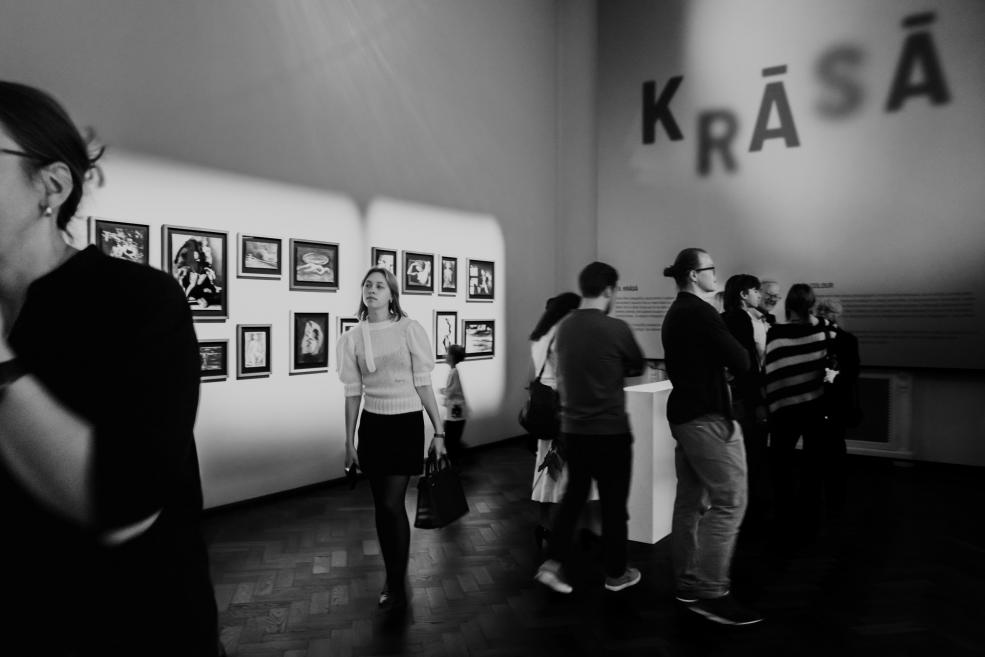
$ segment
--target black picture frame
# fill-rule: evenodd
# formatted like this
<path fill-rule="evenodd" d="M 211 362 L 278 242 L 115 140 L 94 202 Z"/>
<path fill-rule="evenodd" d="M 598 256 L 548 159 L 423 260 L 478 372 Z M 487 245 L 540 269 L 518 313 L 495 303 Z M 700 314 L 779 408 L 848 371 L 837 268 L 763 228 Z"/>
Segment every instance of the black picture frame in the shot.
<path fill-rule="evenodd" d="M 462 321 L 462 338 L 466 359 L 471 360 L 493 358 L 495 354 L 495 320 L 473 320 L 467 319 Z"/>
<path fill-rule="evenodd" d="M 435 357 L 437 361 L 443 361 L 447 354 L 447 347 L 458 342 L 458 315 L 457 311 L 434 311 L 433 326 L 433 336 Z"/>
<path fill-rule="evenodd" d="M 237 344 L 237 379 L 268 377 L 272 374 L 272 332 L 270 324 L 239 324 L 236 332 Z"/>
<path fill-rule="evenodd" d="M 237 277 L 242 278 L 269 279 L 278 279 L 282 278 L 283 263 L 282 240 L 277 238 L 238 234 Z"/>
<path fill-rule="evenodd" d="M 403 293 L 408 294 L 434 294 L 434 255 L 426 253 L 403 251 Z"/>
<path fill-rule="evenodd" d="M 458 257 L 441 256 L 440 260 L 441 266 L 439 270 L 439 295 L 446 296 L 456 296 L 458 291 L 458 282 L 459 278 L 458 261 Z"/>
<path fill-rule="evenodd" d="M 199 340 L 198 344 L 200 360 L 200 380 L 204 382 L 226 380 L 228 376 L 228 339 L 216 339 L 214 340 Z"/>
<path fill-rule="evenodd" d="M 104 254 L 121 259 L 149 266 L 150 246 L 150 226 L 143 224 L 116 221 L 90 216 L 88 223 L 88 242 L 95 245 Z"/>
<path fill-rule="evenodd" d="M 339 243 L 324 242 L 308 240 L 290 239 L 290 290 L 334 292 L 338 290 L 339 264 Z"/>
<path fill-rule="evenodd" d="M 495 298 L 495 262 L 470 258 L 467 262 L 467 302 L 492 302 Z"/>
<path fill-rule="evenodd" d="M 397 257 L 398 253 L 396 249 L 388 249 L 376 247 L 372 247 L 371 252 L 370 267 L 382 267 L 387 269 L 397 277 L 398 258 Z"/>
<path fill-rule="evenodd" d="M 162 268 L 172 276 L 182 289 L 188 302 L 195 321 L 225 321 L 229 315 L 228 288 L 228 232 L 170 225 L 162 225 Z"/>
<path fill-rule="evenodd" d="M 291 338 L 289 375 L 327 372 L 329 367 L 329 312 L 299 312 L 291 311 L 290 316 Z"/>
<path fill-rule="evenodd" d="M 351 330 L 357 326 L 359 322 L 358 318 L 354 317 L 338 317 L 338 337 Z"/>

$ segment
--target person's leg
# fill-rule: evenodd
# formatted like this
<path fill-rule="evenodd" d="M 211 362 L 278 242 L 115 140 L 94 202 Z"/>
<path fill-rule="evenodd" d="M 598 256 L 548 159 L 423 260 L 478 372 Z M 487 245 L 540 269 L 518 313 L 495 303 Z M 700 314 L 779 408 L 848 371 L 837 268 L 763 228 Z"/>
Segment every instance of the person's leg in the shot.
<path fill-rule="evenodd" d="M 552 559 L 563 563 L 569 555 L 574 531 L 579 516 L 586 502 L 591 486 L 591 455 L 584 436 L 564 435 L 565 449 L 566 489 L 558 510 L 552 533 L 549 551 Z"/>
<path fill-rule="evenodd" d="M 403 594 L 409 557 L 410 527 L 405 504 L 406 491 L 409 481 L 409 475 L 368 475 L 374 500 L 376 527 L 386 571 L 387 590 L 395 594 Z"/>
<path fill-rule="evenodd" d="M 690 600 L 698 583 L 694 571 L 694 561 L 698 550 L 697 541 L 697 529 L 705 504 L 705 491 L 690 463 L 685 450 L 682 446 L 682 440 L 686 440 L 689 433 L 685 424 L 677 425 L 671 424 L 671 432 L 677 443 L 675 450 L 675 465 L 677 482 L 672 521 L 671 548 L 671 558 L 675 584 L 675 591 L 680 599 Z"/>
<path fill-rule="evenodd" d="M 740 423 L 745 447 L 748 471 L 748 505 L 745 522 L 746 526 L 754 523 L 758 525 L 764 521 L 769 511 L 769 489 L 771 484 L 768 478 L 766 447 L 767 434 L 765 429 L 765 425 L 757 421 L 754 410 L 745 414 L 745 419 Z"/>
<path fill-rule="evenodd" d="M 603 562 L 606 576 L 610 578 L 618 578 L 626 572 L 627 554 L 628 519 L 627 506 L 632 468 L 632 438 L 629 434 L 607 436 L 594 436 L 590 438 L 591 450 L 595 455 L 591 462 L 591 472 L 598 484 L 602 522 Z"/>
<path fill-rule="evenodd" d="M 453 464 L 459 465 L 463 450 L 462 437 L 464 429 L 465 421 L 446 421 L 444 423 L 445 441 L 448 455 Z"/>
<path fill-rule="evenodd" d="M 792 417 L 789 410 L 781 410 L 771 418 L 769 444 L 770 466 L 774 490 L 774 525 L 783 532 L 790 531 L 797 507 L 796 464 L 795 449 L 801 433 L 796 418 Z"/>

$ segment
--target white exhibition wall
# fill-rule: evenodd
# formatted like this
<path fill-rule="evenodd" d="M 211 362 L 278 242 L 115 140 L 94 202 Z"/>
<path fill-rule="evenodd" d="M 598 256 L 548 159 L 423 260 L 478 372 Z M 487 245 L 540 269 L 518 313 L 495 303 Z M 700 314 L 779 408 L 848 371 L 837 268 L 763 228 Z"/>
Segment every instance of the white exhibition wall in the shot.
<path fill-rule="evenodd" d="M 161 225 L 173 225 L 229 232 L 229 319 L 222 322 L 195 322 L 198 339 L 229 339 L 229 378 L 202 383 L 196 431 L 206 506 L 216 506 L 341 477 L 344 458 L 344 395 L 337 377 L 334 345 L 338 335 L 338 318 L 354 316 L 359 304 L 359 283 L 369 265 L 371 245 L 460 257 L 459 293 L 454 296 L 404 295 L 403 308 L 431 333 L 433 309 L 456 310 L 461 319 L 497 319 L 497 337 L 504 334 L 505 258 L 501 229 L 494 218 L 385 200 L 372 203 L 366 216 L 345 196 L 115 151 L 107 157 L 104 167 L 109 184 L 87 196 L 85 213 L 102 218 L 150 225 L 150 265 L 162 268 Z M 235 276 L 237 234 L 281 238 L 286 259 L 290 238 L 339 243 L 339 288 L 338 292 L 290 291 L 286 260 L 283 278 L 263 281 Z M 505 391 L 505 357 L 501 352 L 493 359 L 469 361 L 460 366 L 473 414 L 466 437 L 473 445 L 500 438 L 495 420 Z M 289 375 L 290 331 L 289 312 L 329 312 L 330 372 Z M 236 326 L 240 324 L 272 324 L 272 374 L 267 378 L 236 379 Z M 496 261 L 496 300 L 483 303 L 466 302 L 466 258 Z M 78 247 L 84 244 L 87 232 L 81 218 L 70 227 Z M 449 369 L 443 363 L 434 369 L 435 390 L 443 386 Z"/>

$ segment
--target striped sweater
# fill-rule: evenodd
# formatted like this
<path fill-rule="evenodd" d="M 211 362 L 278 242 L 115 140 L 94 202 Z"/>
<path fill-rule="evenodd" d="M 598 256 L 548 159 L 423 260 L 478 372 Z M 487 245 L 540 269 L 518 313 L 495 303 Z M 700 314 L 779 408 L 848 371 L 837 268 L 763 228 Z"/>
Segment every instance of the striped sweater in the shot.
<path fill-rule="evenodd" d="M 816 325 L 806 324 L 778 324 L 771 327 L 768 332 L 765 356 L 765 386 L 766 400 L 771 413 L 818 399 L 822 396 L 827 352 L 825 329 L 831 330 L 830 326 L 820 320 Z"/>

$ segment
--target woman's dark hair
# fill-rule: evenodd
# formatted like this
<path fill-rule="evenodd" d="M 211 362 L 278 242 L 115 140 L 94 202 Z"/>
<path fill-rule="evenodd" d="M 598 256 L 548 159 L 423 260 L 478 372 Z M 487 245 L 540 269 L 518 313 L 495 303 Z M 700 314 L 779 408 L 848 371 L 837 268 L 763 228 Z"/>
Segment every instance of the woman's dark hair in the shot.
<path fill-rule="evenodd" d="M 460 345 L 454 344 L 447 347 L 447 355 L 452 365 L 456 365 L 465 360 L 465 349 Z"/>
<path fill-rule="evenodd" d="M 83 191 L 84 184 L 91 172 L 95 172 L 100 185 L 102 181 L 101 173 L 96 165 L 105 149 L 101 147 L 91 152 L 90 144 L 94 138 L 90 130 L 84 139 L 61 105 L 45 92 L 23 84 L 0 81 L 0 122 L 11 137 L 28 154 L 24 159 L 25 173 L 33 178 L 44 167 L 57 162 L 63 163 L 69 169 L 72 181 L 72 189 L 60 208 L 55 224 L 63 231 L 77 212 Z"/>
<path fill-rule="evenodd" d="M 666 267 L 663 271 L 664 276 L 674 278 L 678 288 L 682 289 L 686 287 L 690 271 L 697 269 L 700 265 L 700 261 L 699 254 L 708 253 L 703 249 L 691 247 L 683 249 L 679 252 L 672 266 Z"/>
<path fill-rule="evenodd" d="M 791 286 L 785 300 L 785 311 L 789 322 L 792 314 L 796 315 L 802 320 L 807 320 L 815 303 L 815 295 L 812 288 L 808 285 L 803 283 L 798 283 Z"/>
<path fill-rule="evenodd" d="M 578 295 L 572 292 L 565 292 L 548 300 L 545 307 L 545 311 L 538 322 L 530 336 L 530 340 L 538 340 L 545 335 L 556 323 L 570 312 L 579 306 L 581 299 Z"/>
<path fill-rule="evenodd" d="M 751 289 L 759 289 L 761 284 L 758 278 L 749 274 L 737 274 L 732 276 L 727 280 L 724 291 L 724 297 L 723 306 L 725 311 L 742 309 L 742 303 L 741 294 Z"/>
<path fill-rule="evenodd" d="M 383 275 L 391 293 L 391 298 L 388 309 L 390 317 L 397 319 L 407 316 L 399 304 L 399 284 L 395 276 L 389 269 L 382 267 L 372 267 L 367 272 L 363 278 L 360 285 L 360 302 L 357 314 L 358 319 L 363 320 L 367 319 L 368 315 L 368 309 L 362 298 L 362 287 L 370 276 L 375 273 Z"/>

